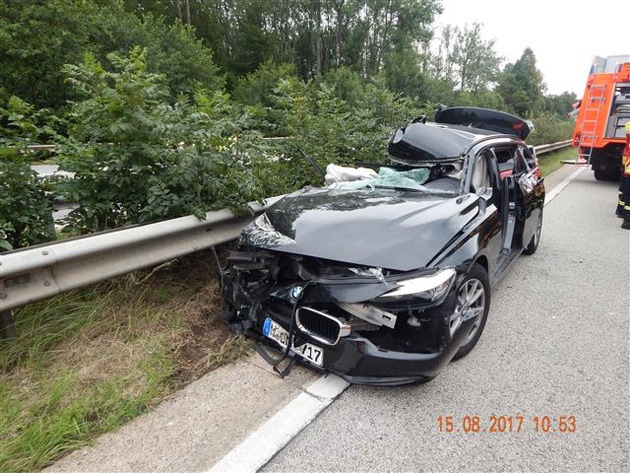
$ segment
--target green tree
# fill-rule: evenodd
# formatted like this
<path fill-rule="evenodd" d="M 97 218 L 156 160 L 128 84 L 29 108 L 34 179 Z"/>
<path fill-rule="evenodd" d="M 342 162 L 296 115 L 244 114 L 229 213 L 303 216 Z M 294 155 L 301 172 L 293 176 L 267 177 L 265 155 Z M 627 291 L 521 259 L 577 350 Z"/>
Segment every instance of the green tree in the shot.
<path fill-rule="evenodd" d="M 423 110 L 417 108 L 407 99 L 402 98 L 387 89 L 383 80 L 374 80 L 367 83 L 363 93 L 363 105 L 359 108 L 349 107 L 347 103 L 338 97 L 332 83 L 310 81 L 304 82 L 294 78 L 282 81 L 275 91 L 276 107 L 282 111 L 290 137 L 287 141 L 286 154 L 296 156 L 300 153 L 296 150 L 303 150 L 323 168 L 332 163 L 347 165 L 368 162 L 384 162 L 387 139 L 394 128 L 410 121 L 410 119 L 421 114 Z M 297 164 L 292 162 L 294 179 L 293 185 L 297 187 L 306 183 L 318 182 L 320 178 L 307 161 Z"/>
<path fill-rule="evenodd" d="M 566 91 L 558 95 L 549 95 L 544 97 L 544 107 L 545 111 L 558 117 L 565 119 L 567 118 L 567 114 L 572 111 L 572 105 L 578 101 L 577 96 L 574 94 Z"/>
<path fill-rule="evenodd" d="M 459 90 L 473 93 L 489 89 L 498 78 L 501 63 L 503 59 L 494 49 L 495 40 L 483 40 L 481 33 L 482 24 L 474 23 L 470 26 L 466 25 L 462 29 L 455 27 L 455 43 L 453 48 L 451 60 Z"/>
<path fill-rule="evenodd" d="M 432 35 L 431 25 L 434 20 L 436 14 L 441 13 L 441 5 L 436 0 L 369 0 L 357 3 L 356 15 L 357 21 L 354 34 L 358 33 L 361 43 L 360 56 L 354 60 L 365 76 L 374 76 L 379 73 L 389 54 L 395 51 L 410 50 L 416 43 L 429 40 Z"/>
<path fill-rule="evenodd" d="M 545 112 L 542 112 L 532 119 L 534 125 L 534 129 L 527 139 L 528 143 L 535 146 L 544 144 L 553 143 L 570 139 L 574 128 L 574 123 L 566 118 L 566 115 L 562 117 L 558 115 Z"/>
<path fill-rule="evenodd" d="M 28 144 L 38 144 L 42 140 L 55 133 L 51 125 L 55 122 L 47 110 L 35 110 L 33 106 L 14 96 L 9 99 L 6 108 L 0 108 L 0 123 L 5 122 L 6 126 L 0 126 L 0 252 L 56 239 L 52 218 L 52 199 L 45 189 L 45 184 L 31 167 L 31 161 L 26 148 Z"/>
<path fill-rule="evenodd" d="M 463 28 L 451 25 L 447 25 L 442 29 L 436 47 L 432 51 L 430 47 L 425 47 L 426 62 L 425 71 L 434 78 L 451 84 L 452 88 L 460 91 L 476 93 L 490 90 L 498 78 L 503 59 L 494 49 L 495 40 L 485 40 L 482 35 L 482 24 L 476 22 L 471 25 L 466 24 Z"/>
<path fill-rule="evenodd" d="M 544 100 L 543 96 L 545 88 L 541 71 L 536 66 L 536 59 L 534 53 L 530 48 L 526 48 L 521 56 L 515 63 L 506 65 L 502 73 L 496 90 L 501 94 L 508 110 L 509 110 L 521 116 L 535 116 L 542 108 L 544 104 Z"/>
<path fill-rule="evenodd" d="M 246 106 L 248 113 L 257 120 L 258 128 L 268 136 L 282 136 L 289 133 L 283 125 L 284 122 L 280 112 L 274 107 L 275 103 L 273 95 L 274 89 L 279 85 L 281 81 L 292 77 L 297 78 L 293 64 L 277 64 L 271 61 L 266 61 L 257 70 L 237 80 L 232 96 L 237 102 Z"/>
<path fill-rule="evenodd" d="M 439 0 L 222 0 L 168 1 L 127 0 L 126 8 L 139 14 L 147 12 L 164 15 L 171 21 L 182 21 L 193 26 L 199 37 L 215 51 L 217 62 L 230 78 L 230 86 L 239 77 L 255 70 L 265 62 L 271 60 L 277 63 L 292 63 L 303 80 L 321 76 L 341 66 L 351 67 L 365 78 L 379 75 L 392 52 L 411 51 L 418 42 L 428 41 L 432 34 L 431 26 L 436 15 L 442 11 Z M 190 9 L 190 21 L 181 11 Z"/>
<path fill-rule="evenodd" d="M 35 0 L 25 0 L 18 2 L 0 1 L 0 68 L 3 72 L 0 76 L 0 89 L 4 89 L 6 94 L 19 96 L 38 107 L 61 108 L 72 95 L 72 90 L 68 87 L 62 68 L 64 64 L 81 62 L 85 52 L 89 52 L 107 66 L 107 55 L 111 52 L 127 54 L 135 44 L 144 46 L 149 50 L 148 65 L 150 71 L 166 74 L 168 87 L 175 94 L 192 94 L 198 83 L 209 89 L 222 88 L 223 82 L 212 59 L 212 52 L 196 38 L 193 30 L 184 26 L 179 22 L 169 25 L 160 18 L 145 14 L 141 17 L 126 10 L 121 0 L 107 1 L 83 0 L 50 0 L 46 2 Z"/>
<path fill-rule="evenodd" d="M 254 153 L 260 140 L 258 133 L 245 131 L 246 118 L 233 111 L 226 95 L 221 92 L 197 95 L 195 104 L 188 101 L 171 102 L 164 76 L 147 71 L 147 50 L 135 47 L 127 58 L 113 53 L 108 56 L 114 71 L 107 71 L 93 56 L 87 55 L 84 64 L 66 66 L 65 70 L 74 89 L 83 98 L 73 103 L 69 115 L 69 137 L 63 144 L 59 159 L 61 168 L 75 173 L 75 178 L 66 181 L 63 190 L 68 200 L 82 204 L 68 216 L 69 229 L 86 232 L 118 227 L 132 223 L 145 222 L 191 214 L 202 216 L 206 210 L 228 207 L 243 210 L 246 202 L 262 198 L 259 184 L 252 174 L 249 162 L 252 158 L 242 151 Z"/>
<path fill-rule="evenodd" d="M 383 72 L 386 82 L 388 88 L 394 92 L 402 94 L 421 102 L 430 99 L 428 85 L 428 78 L 422 73 L 421 66 L 421 54 L 414 49 L 409 48 L 401 51 L 395 51 L 390 53 L 386 59 Z"/>

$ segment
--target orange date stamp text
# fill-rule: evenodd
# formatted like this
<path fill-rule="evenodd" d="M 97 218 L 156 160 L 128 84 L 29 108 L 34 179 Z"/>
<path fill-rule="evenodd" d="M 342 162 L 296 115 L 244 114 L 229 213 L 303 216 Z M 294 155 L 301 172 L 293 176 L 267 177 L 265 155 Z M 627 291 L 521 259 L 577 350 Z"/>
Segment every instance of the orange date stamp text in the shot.
<path fill-rule="evenodd" d="M 518 433 L 530 430 L 541 434 L 556 433 L 575 433 L 578 429 L 575 415 L 537 415 L 531 416 L 519 415 L 492 415 L 488 416 L 472 415 L 455 416 L 446 414 L 437 417 L 437 423 L 438 431 L 444 433 L 462 433 L 466 434 L 489 433 Z"/>

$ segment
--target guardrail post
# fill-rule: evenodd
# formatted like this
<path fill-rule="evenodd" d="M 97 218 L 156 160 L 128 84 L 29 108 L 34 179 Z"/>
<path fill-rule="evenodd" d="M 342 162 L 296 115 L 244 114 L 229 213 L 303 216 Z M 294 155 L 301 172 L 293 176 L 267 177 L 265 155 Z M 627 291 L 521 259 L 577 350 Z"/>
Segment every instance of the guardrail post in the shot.
<path fill-rule="evenodd" d="M 11 310 L 9 310 L 0 312 L 0 339 L 13 339 L 17 336 L 14 323 L 15 321 L 13 314 Z"/>

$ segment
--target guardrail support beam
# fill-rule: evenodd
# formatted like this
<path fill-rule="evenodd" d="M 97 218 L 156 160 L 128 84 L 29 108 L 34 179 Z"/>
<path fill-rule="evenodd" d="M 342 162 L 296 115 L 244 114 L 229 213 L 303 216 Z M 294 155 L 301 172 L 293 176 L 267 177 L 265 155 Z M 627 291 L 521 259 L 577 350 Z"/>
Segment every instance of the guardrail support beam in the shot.
<path fill-rule="evenodd" d="M 12 339 L 16 338 L 15 321 L 12 311 L 9 310 L 0 312 L 0 338 L 5 340 Z"/>

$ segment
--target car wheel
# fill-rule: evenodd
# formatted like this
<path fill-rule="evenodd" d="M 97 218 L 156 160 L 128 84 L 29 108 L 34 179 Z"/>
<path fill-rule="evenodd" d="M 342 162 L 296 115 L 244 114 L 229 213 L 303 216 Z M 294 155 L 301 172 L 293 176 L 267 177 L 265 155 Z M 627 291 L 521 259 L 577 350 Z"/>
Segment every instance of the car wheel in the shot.
<path fill-rule="evenodd" d="M 597 180 L 608 181 L 614 181 L 612 182 L 618 181 L 620 177 L 620 173 L 617 169 L 608 167 L 603 167 L 596 165 L 593 168 L 594 176 Z"/>
<path fill-rule="evenodd" d="M 541 210 L 536 230 L 529 243 L 522 252 L 527 255 L 531 255 L 535 253 L 537 249 L 540 240 L 542 229 L 543 215 Z"/>
<path fill-rule="evenodd" d="M 467 355 L 474 347 L 477 343 L 483 331 L 485 326 L 490 305 L 491 294 L 489 280 L 486 270 L 482 266 L 475 264 L 460 284 L 457 290 L 457 298 L 456 307 L 454 312 L 450 319 L 450 324 L 451 336 L 458 330 L 463 320 L 471 311 L 475 313 L 476 317 L 475 321 L 463 343 L 455 355 L 453 359 L 458 359 Z"/>

